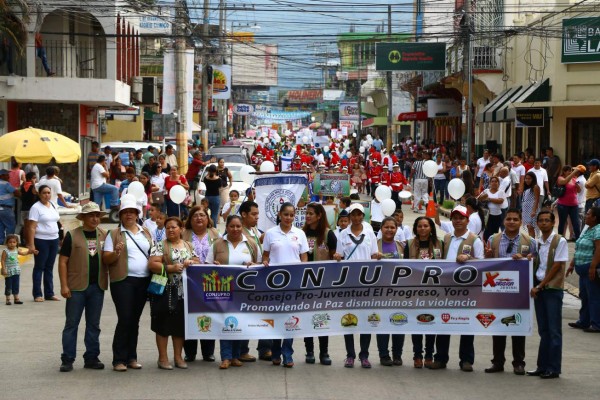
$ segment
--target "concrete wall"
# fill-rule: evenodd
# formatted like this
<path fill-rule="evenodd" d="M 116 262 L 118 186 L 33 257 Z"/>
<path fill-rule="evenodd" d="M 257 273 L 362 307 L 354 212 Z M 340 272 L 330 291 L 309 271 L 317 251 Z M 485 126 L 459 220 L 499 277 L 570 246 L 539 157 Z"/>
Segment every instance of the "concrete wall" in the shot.
<path fill-rule="evenodd" d="M 102 135 L 101 142 L 124 141 L 128 140 L 137 141 L 143 141 L 143 111 L 141 115 L 136 117 L 134 121 L 119 120 L 119 119 L 106 121 L 107 126 L 106 131 L 107 133 Z"/>

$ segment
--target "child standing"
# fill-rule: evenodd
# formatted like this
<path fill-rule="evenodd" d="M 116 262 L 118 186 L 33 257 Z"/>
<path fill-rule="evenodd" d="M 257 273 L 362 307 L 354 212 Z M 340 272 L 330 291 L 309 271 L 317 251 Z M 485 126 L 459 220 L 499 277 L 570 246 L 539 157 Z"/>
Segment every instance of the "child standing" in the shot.
<path fill-rule="evenodd" d="M 236 203 L 239 199 L 239 192 L 236 190 L 230 190 L 229 195 L 229 202 L 228 202 L 223 205 L 221 215 L 224 221 L 228 219 L 227 218 L 232 211 L 233 210 L 234 211 L 232 215 L 237 214 L 236 205 Z"/>
<path fill-rule="evenodd" d="M 24 250 L 18 249 L 18 235 L 11 234 L 6 237 L 6 249 L 3 250 L 1 258 L 1 272 L 5 279 L 6 289 L 5 287 L 6 305 L 11 305 L 10 296 L 13 296 L 14 303 L 19 305 L 24 303 L 19 299 L 19 289 L 21 268 L 20 267 L 18 257 L 20 255 L 25 255 L 29 254 L 29 250 Z"/>
<path fill-rule="evenodd" d="M 156 229 L 153 231 L 151 231 L 152 237 L 153 235 L 153 240 L 157 243 L 161 242 L 166 239 L 166 235 L 165 222 L 167 217 L 165 213 L 159 212 L 156 217 Z"/>
<path fill-rule="evenodd" d="M 157 226 L 156 220 L 157 216 L 161 213 L 160 208 L 161 208 L 159 204 L 153 203 L 153 205 L 152 203 L 148 212 L 149 218 L 146 219 L 143 223 L 143 227 L 147 228 L 150 233 L 154 236 Z"/>

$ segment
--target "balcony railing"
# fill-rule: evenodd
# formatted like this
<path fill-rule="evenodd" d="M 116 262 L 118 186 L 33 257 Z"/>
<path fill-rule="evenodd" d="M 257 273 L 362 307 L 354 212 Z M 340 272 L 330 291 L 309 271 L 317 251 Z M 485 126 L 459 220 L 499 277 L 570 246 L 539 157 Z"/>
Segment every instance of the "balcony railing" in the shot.
<path fill-rule="evenodd" d="M 70 41 L 52 40 L 47 40 L 44 44 L 48 65 L 51 71 L 55 73 L 57 77 L 81 78 L 96 79 L 105 79 L 107 75 L 106 56 L 106 46 L 104 40 L 75 41 L 72 45 Z M 42 64 L 39 49 L 36 49 L 36 76 L 46 76 L 46 71 Z"/>
<path fill-rule="evenodd" d="M 473 46 L 472 67 L 477 70 L 503 70 L 502 57 L 498 54 L 496 46 Z M 463 70 L 463 55 L 464 46 L 461 44 L 456 44 L 448 48 L 447 53 L 447 69 L 446 73 L 449 75 L 459 72 Z"/>
<path fill-rule="evenodd" d="M 490 69 L 492 70 L 499 69 L 499 61 L 496 52 L 496 48 L 488 46 L 473 46 L 473 68 L 478 69 Z"/>

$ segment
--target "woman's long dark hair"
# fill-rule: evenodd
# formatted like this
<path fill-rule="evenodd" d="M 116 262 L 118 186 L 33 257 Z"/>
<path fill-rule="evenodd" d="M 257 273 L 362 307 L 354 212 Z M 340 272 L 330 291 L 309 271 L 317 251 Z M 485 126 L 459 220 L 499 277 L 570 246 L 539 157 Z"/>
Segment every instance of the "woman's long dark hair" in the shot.
<path fill-rule="evenodd" d="M 415 237 L 413 242 L 418 246 L 419 238 L 417 231 L 417 227 L 420 221 L 424 220 L 428 221 L 429 224 L 431 229 L 430 240 L 431 244 L 436 245 L 438 244 L 438 240 L 436 228 L 434 221 L 430 218 L 425 216 L 420 216 L 414 221 L 413 228 L 413 233 Z"/>
<path fill-rule="evenodd" d="M 474 194 L 474 183 L 473 176 L 470 170 L 468 169 L 462 172 L 462 179 L 465 186 L 465 195 L 469 195 L 473 196 Z"/>
<path fill-rule="evenodd" d="M 537 185 L 537 176 L 532 172 L 530 171 L 526 173 L 526 176 L 530 176 L 532 180 L 531 185 L 527 185 L 524 180 L 524 190 L 531 189 Z"/>
<path fill-rule="evenodd" d="M 475 210 L 479 216 L 481 220 L 482 224 L 482 232 L 485 228 L 485 215 L 482 207 L 479 201 L 474 197 L 468 197 L 465 202 L 465 206 L 468 206 Z M 479 232 L 472 232 L 478 236 Z"/>
<path fill-rule="evenodd" d="M 280 216 L 279 218 L 279 213 L 281 213 L 281 211 L 288 207 L 291 207 L 294 211 L 294 213 L 296 209 L 294 205 L 290 202 L 284 202 L 280 207 L 277 216 L 276 221 L 276 225 L 279 225 L 281 221 Z"/>
<path fill-rule="evenodd" d="M 329 228 L 329 224 L 327 220 L 326 212 L 324 208 L 321 204 L 312 202 L 307 205 L 307 209 L 311 209 L 317 214 L 318 218 L 317 226 L 315 230 L 317 233 L 317 242 L 315 247 L 319 247 L 325 242 L 327 229 Z M 305 233 L 310 229 L 309 225 L 305 223 L 302 229 Z"/>

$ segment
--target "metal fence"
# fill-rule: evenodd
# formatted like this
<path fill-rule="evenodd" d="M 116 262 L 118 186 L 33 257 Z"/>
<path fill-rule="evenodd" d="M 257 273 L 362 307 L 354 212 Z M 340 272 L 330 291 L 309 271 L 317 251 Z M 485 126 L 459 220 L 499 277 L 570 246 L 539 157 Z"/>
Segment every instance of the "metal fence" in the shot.
<path fill-rule="evenodd" d="M 106 44 L 104 40 L 96 39 L 98 40 L 80 41 L 76 41 L 48 40 L 43 43 L 49 69 L 59 77 L 101 79 L 105 79 L 107 74 L 106 55 Z M 36 76 L 46 76 L 46 72 L 43 66 L 40 49 L 36 49 Z"/>

